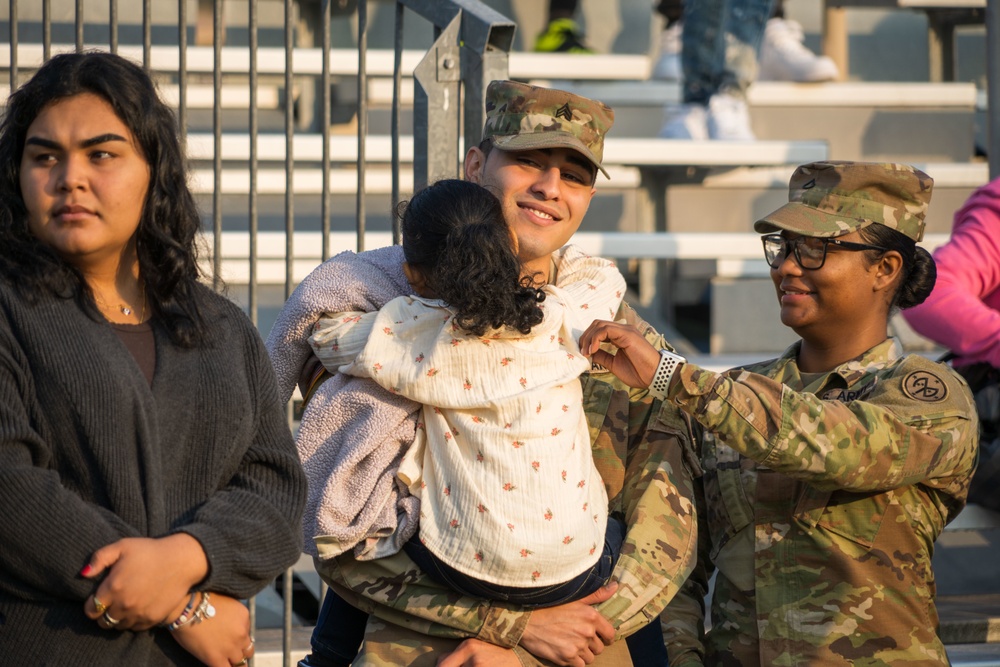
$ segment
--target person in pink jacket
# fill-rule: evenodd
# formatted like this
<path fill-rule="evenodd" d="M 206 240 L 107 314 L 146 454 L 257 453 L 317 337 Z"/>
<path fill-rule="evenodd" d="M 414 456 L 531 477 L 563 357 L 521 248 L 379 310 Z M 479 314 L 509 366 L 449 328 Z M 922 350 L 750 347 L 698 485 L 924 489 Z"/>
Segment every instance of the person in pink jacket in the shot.
<path fill-rule="evenodd" d="M 903 312 L 904 317 L 917 332 L 951 350 L 955 355 L 954 365 L 958 367 L 984 361 L 995 368 L 1000 368 L 1000 177 L 975 191 L 955 216 L 951 239 L 933 253 L 938 273 L 937 282 L 931 295 L 924 303 Z"/>
<path fill-rule="evenodd" d="M 969 491 L 969 502 L 1000 511 L 1000 369 L 1000 232 L 1000 177 L 975 191 L 955 216 L 950 240 L 935 251 L 933 256 L 937 266 L 937 281 L 931 295 L 919 306 L 903 311 L 904 317 L 918 333 L 949 349 L 954 355 L 952 363 L 967 379 L 975 394 L 981 429 L 979 463 Z"/>

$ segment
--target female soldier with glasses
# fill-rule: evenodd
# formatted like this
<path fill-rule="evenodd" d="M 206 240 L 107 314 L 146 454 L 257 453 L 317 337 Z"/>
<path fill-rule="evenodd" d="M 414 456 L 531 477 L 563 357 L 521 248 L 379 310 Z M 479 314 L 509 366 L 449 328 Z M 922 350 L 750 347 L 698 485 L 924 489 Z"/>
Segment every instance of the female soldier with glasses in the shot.
<path fill-rule="evenodd" d="M 673 354 L 657 352 L 632 328 L 609 322 L 597 322 L 582 336 L 580 349 L 633 387 L 645 387 L 678 406 L 701 424 L 705 530 L 700 534 L 702 559 L 684 593 L 666 611 L 672 625 L 664 629 L 672 664 L 840 664 L 945 665 L 949 662 L 938 636 L 931 557 L 935 538 L 964 505 L 978 445 L 975 413 L 968 387 L 948 367 L 915 355 L 903 355 L 899 342 L 886 336 L 892 312 L 918 304 L 930 293 L 936 277 L 932 258 L 915 243 L 921 238 L 933 181 L 926 174 L 906 165 L 827 162 L 800 166 L 790 179 L 790 203 L 757 222 L 780 307 L 780 320 L 802 338 L 777 359 L 718 374 L 696 367 Z M 718 571 L 711 612 L 712 629 L 702 638 L 700 597 L 713 568 Z M 599 349 L 603 341 L 619 347 L 615 356 Z"/>

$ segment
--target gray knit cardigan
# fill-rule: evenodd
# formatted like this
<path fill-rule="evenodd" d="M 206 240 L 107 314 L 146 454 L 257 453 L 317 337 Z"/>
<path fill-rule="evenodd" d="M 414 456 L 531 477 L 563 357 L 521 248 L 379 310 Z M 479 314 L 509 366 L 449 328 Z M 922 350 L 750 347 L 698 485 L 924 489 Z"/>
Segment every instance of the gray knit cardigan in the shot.
<path fill-rule="evenodd" d="M 8 284 L 0 284 L 0 665 L 199 665 L 163 628 L 141 633 L 104 630 L 84 615 L 82 606 L 97 584 L 78 575 L 96 549 L 127 536 L 157 537 L 180 531 L 196 537 L 207 554 L 211 572 L 198 588 L 244 598 L 251 596 L 299 557 L 301 546 L 299 525 L 307 487 L 277 393 L 272 368 L 255 328 L 234 304 L 203 287 L 197 297 L 208 324 L 208 344 L 189 350 L 174 346 L 155 319 L 156 368 L 152 387 L 109 325 L 83 312 L 72 299 L 47 298 L 30 306 Z"/>

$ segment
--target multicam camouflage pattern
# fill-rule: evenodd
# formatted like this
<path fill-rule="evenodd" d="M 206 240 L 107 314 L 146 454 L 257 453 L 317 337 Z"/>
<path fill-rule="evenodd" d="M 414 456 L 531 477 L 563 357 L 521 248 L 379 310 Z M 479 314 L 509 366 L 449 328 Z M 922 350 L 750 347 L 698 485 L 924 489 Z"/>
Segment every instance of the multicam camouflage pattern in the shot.
<path fill-rule="evenodd" d="M 809 236 L 836 237 L 872 224 L 881 224 L 895 229 L 916 241 L 922 240 L 925 223 L 924 219 L 931 197 L 933 180 L 924 172 L 905 164 L 829 161 L 806 164 L 797 168 L 789 181 L 789 203 L 756 222 L 753 228 L 760 233 L 786 230 Z"/>
<path fill-rule="evenodd" d="M 678 410 L 651 400 L 645 390 L 629 390 L 603 369 L 583 376 L 584 402 L 592 437 L 595 462 L 605 482 L 613 510 L 624 512 L 629 528 L 613 578 L 620 583 L 617 592 L 598 608 L 615 625 L 619 637 L 627 636 L 654 620 L 674 595 L 694 565 L 697 536 L 694 508 L 694 478 L 698 473 L 690 422 Z M 416 657 L 451 649 L 463 638 L 476 637 L 501 646 L 516 647 L 531 612 L 456 594 L 425 577 L 402 552 L 388 558 L 359 562 L 347 556 L 316 562 L 319 573 L 347 600 L 373 614 L 364 650 L 355 664 L 382 667 L 410 664 Z M 666 348 L 666 342 L 624 305 L 620 316 L 640 325 L 653 345 Z M 621 654 L 605 653 L 595 665 L 621 664 Z M 518 656 L 524 665 L 541 664 L 518 648 Z M 406 635 L 408 641 L 395 641 Z"/>
<path fill-rule="evenodd" d="M 603 103 L 560 90 L 538 87 L 511 81 L 492 81 L 487 88 L 485 105 L 486 117 L 482 138 L 492 138 L 495 146 L 503 150 L 522 150 L 563 147 L 578 150 L 607 176 L 602 164 L 605 136 L 614 123 L 614 111 Z"/>
<path fill-rule="evenodd" d="M 777 360 L 718 374 L 685 364 L 669 399 L 684 407 L 705 427 L 702 456 L 705 514 L 699 552 L 704 560 L 666 612 L 665 634 L 673 665 L 945 665 L 948 659 L 938 637 L 931 558 L 934 540 L 964 505 L 978 449 L 975 411 L 967 384 L 947 367 L 918 356 L 902 356 L 898 342 L 890 339 L 826 375 L 803 378 L 796 364 L 798 343 Z M 718 568 L 709 632 L 703 644 L 697 628 L 708 567 Z"/>

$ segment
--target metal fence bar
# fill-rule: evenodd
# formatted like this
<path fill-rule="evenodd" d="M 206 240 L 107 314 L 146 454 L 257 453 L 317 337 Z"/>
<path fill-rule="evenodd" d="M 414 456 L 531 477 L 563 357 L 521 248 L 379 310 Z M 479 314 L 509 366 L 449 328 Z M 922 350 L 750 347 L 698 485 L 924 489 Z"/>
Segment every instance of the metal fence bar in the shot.
<path fill-rule="evenodd" d="M 367 75 L 366 70 L 367 48 L 367 0 L 360 0 L 358 5 L 358 148 L 356 225 L 357 235 L 357 251 L 362 252 L 365 248 L 366 209 L 365 188 L 366 160 L 366 140 L 368 127 L 367 104 Z"/>
<path fill-rule="evenodd" d="M 12 93 L 17 88 L 18 76 L 18 72 L 17 49 L 19 41 L 18 36 L 18 11 L 17 0 L 10 0 L 9 5 L 10 38 L 11 36 L 10 50 L 9 89 Z"/>
<path fill-rule="evenodd" d="M 222 170 L 222 111 L 221 106 L 222 72 L 221 52 L 223 28 L 222 23 L 222 0 L 213 0 L 213 48 L 214 52 L 213 83 L 213 176 L 214 180 L 213 195 L 213 241 L 214 245 L 213 260 L 213 287 L 218 290 L 221 285 L 222 225 L 222 188 L 221 184 Z"/>
<path fill-rule="evenodd" d="M 392 221 L 392 241 L 395 246 L 402 243 L 401 222 L 395 214 L 400 200 L 400 153 L 399 149 L 402 69 L 402 58 L 405 9 L 403 4 L 396 2 L 395 9 L 394 54 L 393 79 L 393 94 L 391 124 L 392 155 L 391 159 L 392 181 L 391 191 Z"/>
<path fill-rule="evenodd" d="M 253 0 L 249 4 L 248 22 L 249 26 L 249 92 L 250 96 L 249 115 L 249 138 L 250 142 L 249 169 L 250 189 L 248 206 L 249 226 L 249 266 L 248 305 L 251 319 L 255 326 L 258 324 L 259 311 L 258 296 L 258 227 L 259 219 L 257 186 L 258 178 L 258 153 L 257 136 L 259 129 L 257 52 L 258 42 L 258 26 L 257 3 Z"/>
<path fill-rule="evenodd" d="M 75 7 L 75 49 L 78 53 L 83 50 L 84 38 L 84 19 L 83 0 L 76 0 Z"/>
<path fill-rule="evenodd" d="M 330 188 L 331 167 L 330 158 L 330 129 L 332 112 L 330 95 L 331 79 L 330 73 L 331 41 L 331 11 L 330 0 L 323 0 L 320 19 L 322 36 L 321 43 L 323 56 L 321 78 L 320 93 L 322 97 L 322 106 L 321 123 L 323 144 L 322 161 L 321 227 L 322 233 L 322 241 L 321 256 L 324 261 L 330 256 Z"/>
<path fill-rule="evenodd" d="M 285 71 L 284 75 L 285 93 L 285 159 L 286 191 L 284 202 L 286 241 L 286 261 L 285 290 L 284 295 L 286 299 L 291 295 L 294 285 L 293 267 L 294 255 L 293 237 L 294 233 L 294 184 L 293 177 L 294 145 L 293 147 L 295 109 L 293 92 L 294 88 L 293 71 L 294 21 L 293 0 L 284 0 Z"/>
<path fill-rule="evenodd" d="M 118 49 L 119 36 L 118 27 L 118 0 L 109 0 L 109 47 L 111 52 L 117 55 Z M 45 0 L 47 4 L 49 0 Z"/>
<path fill-rule="evenodd" d="M 43 58 L 47 61 L 51 56 L 51 47 L 52 43 L 51 28 L 51 0 L 43 0 L 42 5 L 43 24 L 42 28 L 43 44 Z M 12 36 L 12 41 L 16 43 L 17 40 Z"/>
<path fill-rule="evenodd" d="M 1000 177 L 1000 59 L 1000 11 L 1000 0 L 988 0 L 985 20 L 987 31 L 986 64 L 987 76 L 987 108 L 986 112 L 989 170 L 990 180 Z"/>
<path fill-rule="evenodd" d="M 178 108 L 177 112 L 179 137 L 181 142 L 181 147 L 186 153 L 187 139 L 187 78 L 185 74 L 187 67 L 187 0 L 178 0 L 178 74 L 177 78 L 178 86 Z M 114 4 L 118 0 L 112 0 Z"/>
<path fill-rule="evenodd" d="M 150 69 L 150 57 L 152 41 L 151 34 L 151 0 L 143 0 L 143 66 L 148 72 Z"/>

